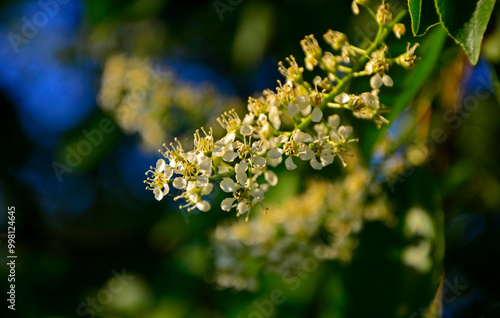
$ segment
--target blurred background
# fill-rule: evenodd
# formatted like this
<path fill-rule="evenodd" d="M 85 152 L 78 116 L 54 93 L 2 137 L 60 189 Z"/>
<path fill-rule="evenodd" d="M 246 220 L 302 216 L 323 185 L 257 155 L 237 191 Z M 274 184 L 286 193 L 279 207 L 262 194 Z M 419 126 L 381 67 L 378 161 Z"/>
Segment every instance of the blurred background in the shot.
<path fill-rule="evenodd" d="M 16 206 L 16 312 L 6 310 L 8 303 L 2 299 L 1 317 L 423 317 L 441 312 L 443 317 L 499 317 L 500 210 L 500 84 L 496 73 L 500 70 L 500 27 L 497 7 L 487 31 L 479 64 L 474 67 L 438 26 L 420 39 L 407 34 L 401 41 L 387 41 L 394 56 L 405 52 L 407 42 L 420 42 L 421 63 L 410 73 L 393 67 L 394 87 L 382 92 L 381 99 L 395 111 L 388 114 L 391 125 L 378 130 L 374 124 L 346 117 L 361 139 L 350 162 L 355 168 L 342 169 L 338 164 L 315 177 L 305 165 L 293 174 L 281 171 L 279 187 L 270 193 L 268 215 L 256 212 L 248 223 L 218 209 L 221 200 L 216 189 L 211 197 L 213 209 L 208 213 L 182 212 L 170 195 L 159 203 L 144 187 L 144 172 L 159 159 L 157 149 L 176 136 L 187 145 L 197 127 L 214 127 L 214 134 L 221 136 L 215 120 L 221 112 L 234 108 L 241 116 L 246 110 L 246 98 L 277 87 L 277 63 L 291 54 L 303 61 L 299 41 L 309 33 L 319 38 L 329 29 L 345 32 L 354 43 L 361 44 L 376 33 L 368 14 L 352 15 L 350 1 L 278 1 L 228 0 L 177 2 L 166 0 L 81 1 L 76 0 L 0 1 L 0 94 L 1 108 L 0 205 L 1 275 L 3 296 L 7 291 L 7 207 Z M 406 1 L 390 1 L 394 10 L 406 10 Z M 367 83 L 355 82 L 353 88 L 366 89 Z M 310 176 L 311 182 L 304 183 L 300 174 Z M 409 31 L 409 16 L 403 21 Z"/>

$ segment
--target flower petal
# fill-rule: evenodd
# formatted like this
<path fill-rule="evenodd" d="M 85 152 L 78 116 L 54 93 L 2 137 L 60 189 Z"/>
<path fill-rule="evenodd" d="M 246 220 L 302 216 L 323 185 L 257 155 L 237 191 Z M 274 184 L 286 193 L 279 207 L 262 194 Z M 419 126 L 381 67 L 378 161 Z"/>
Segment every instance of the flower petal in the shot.
<path fill-rule="evenodd" d="M 173 169 L 169 166 L 167 165 L 164 170 L 164 176 L 166 179 L 170 179 L 172 177 L 173 173 Z"/>
<path fill-rule="evenodd" d="M 323 114 L 320 108 L 319 107 L 315 107 L 311 114 L 311 120 L 314 122 L 320 122 L 323 116 Z"/>
<path fill-rule="evenodd" d="M 252 134 L 253 130 L 252 126 L 248 125 L 244 125 L 240 127 L 240 131 L 241 135 L 246 136 L 250 136 Z"/>
<path fill-rule="evenodd" d="M 263 157 L 259 156 L 253 156 L 252 159 L 253 163 L 260 168 L 262 168 L 266 166 L 266 161 Z"/>
<path fill-rule="evenodd" d="M 322 170 L 323 167 L 321 163 L 317 161 L 316 157 L 313 157 L 310 162 L 311 167 L 316 170 Z"/>
<path fill-rule="evenodd" d="M 333 129 L 337 129 L 340 123 L 340 119 L 339 115 L 335 114 L 330 116 L 329 116 L 327 120 L 327 124 L 329 128 Z"/>
<path fill-rule="evenodd" d="M 299 158 L 305 161 L 308 160 L 312 159 L 314 157 L 314 153 L 312 149 L 311 149 L 307 146 L 305 146 L 301 148 L 299 152 Z"/>
<path fill-rule="evenodd" d="M 306 95 L 302 95 L 298 97 L 297 96 L 296 101 L 300 109 L 302 110 L 307 107 L 310 103 L 309 97 Z"/>
<path fill-rule="evenodd" d="M 164 159 L 159 159 L 156 164 L 156 170 L 159 172 L 163 172 L 165 168 L 166 164 Z"/>
<path fill-rule="evenodd" d="M 279 129 L 281 125 L 281 122 L 279 112 L 277 108 L 276 107 L 272 107 L 269 113 L 269 119 L 270 121 L 273 125 L 275 129 Z"/>
<path fill-rule="evenodd" d="M 393 85 L 393 81 L 392 79 L 389 75 L 385 74 L 384 74 L 382 80 L 383 78 L 383 84 L 384 82 L 385 86 L 392 87 Z"/>
<path fill-rule="evenodd" d="M 351 98 L 350 97 L 349 95 L 345 93 L 342 93 L 338 95 L 334 98 L 334 101 L 340 104 L 345 104 L 349 102 Z"/>
<path fill-rule="evenodd" d="M 187 183 L 186 179 L 182 177 L 176 177 L 173 182 L 173 186 L 177 189 L 182 189 L 186 187 Z"/>
<path fill-rule="evenodd" d="M 241 162 L 236 164 L 235 167 L 236 174 L 237 173 L 243 173 L 247 171 L 248 170 L 248 166 L 246 162 L 247 161 L 241 161 Z"/>
<path fill-rule="evenodd" d="M 245 200 L 241 202 L 240 202 L 237 207 L 238 212 L 240 215 L 243 214 L 249 210 L 249 206 L 246 200 Z"/>
<path fill-rule="evenodd" d="M 265 180 L 272 186 L 276 186 L 276 185 L 278 182 L 278 176 L 273 171 L 269 170 L 267 170 L 264 174 Z"/>
<path fill-rule="evenodd" d="M 229 178 L 223 178 L 223 179 L 220 184 L 221 189 L 225 192 L 229 193 L 234 191 L 235 189 L 235 184 L 233 180 Z"/>
<path fill-rule="evenodd" d="M 209 183 L 203 187 L 201 193 L 201 195 L 207 195 L 211 193 L 213 189 L 213 184 L 211 183 Z"/>
<path fill-rule="evenodd" d="M 224 199 L 221 203 L 221 209 L 224 211 L 230 211 L 234 202 L 236 199 L 232 197 Z"/>
<path fill-rule="evenodd" d="M 234 160 L 238 155 L 239 154 L 231 150 L 224 152 L 223 159 L 225 161 L 230 162 L 234 161 Z"/>
<path fill-rule="evenodd" d="M 166 196 L 169 192 L 170 188 L 168 184 L 164 184 L 163 196 Z"/>
<path fill-rule="evenodd" d="M 281 158 L 283 150 L 281 148 L 277 148 L 275 147 L 268 152 L 268 156 L 270 159 L 274 159 Z"/>
<path fill-rule="evenodd" d="M 373 89 L 377 89 L 381 87 L 383 85 L 383 81 L 382 77 L 378 74 L 376 74 L 372 76 L 370 80 L 370 85 Z"/>
<path fill-rule="evenodd" d="M 243 186 L 245 186 L 246 182 L 247 182 L 248 178 L 247 174 L 244 172 L 242 173 L 236 173 L 236 179 L 239 184 Z"/>
<path fill-rule="evenodd" d="M 291 116 L 295 116 L 299 111 L 300 109 L 299 105 L 294 103 L 290 103 L 288 106 L 288 112 Z"/>
<path fill-rule="evenodd" d="M 285 162 L 286 168 L 289 170 L 293 170 L 297 168 L 297 167 L 293 161 L 292 157 L 288 157 Z"/>
<path fill-rule="evenodd" d="M 204 200 L 196 203 L 196 206 L 200 211 L 205 212 L 209 211 L 211 208 L 211 206 L 209 202 Z"/>
<path fill-rule="evenodd" d="M 163 194 L 160 188 L 159 187 L 155 187 L 153 191 L 155 198 L 155 199 L 159 201 L 163 198 Z"/>

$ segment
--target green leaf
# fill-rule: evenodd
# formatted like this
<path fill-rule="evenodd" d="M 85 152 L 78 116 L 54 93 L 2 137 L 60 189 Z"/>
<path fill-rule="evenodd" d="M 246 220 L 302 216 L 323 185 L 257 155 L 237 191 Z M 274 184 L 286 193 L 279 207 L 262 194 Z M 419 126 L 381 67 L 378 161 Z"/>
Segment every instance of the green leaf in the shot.
<path fill-rule="evenodd" d="M 449 34 L 459 45 L 461 45 L 467 54 L 471 63 L 475 65 L 479 58 L 482 39 L 495 4 L 495 0 L 481 0 L 477 1 L 465 0 L 435 0 L 438 12 L 440 18 Z"/>
<path fill-rule="evenodd" d="M 408 0 L 408 4 L 411 20 L 412 32 L 414 36 L 419 36 L 423 35 L 432 27 L 440 23 L 439 16 L 437 15 L 435 6 L 432 0 Z"/>

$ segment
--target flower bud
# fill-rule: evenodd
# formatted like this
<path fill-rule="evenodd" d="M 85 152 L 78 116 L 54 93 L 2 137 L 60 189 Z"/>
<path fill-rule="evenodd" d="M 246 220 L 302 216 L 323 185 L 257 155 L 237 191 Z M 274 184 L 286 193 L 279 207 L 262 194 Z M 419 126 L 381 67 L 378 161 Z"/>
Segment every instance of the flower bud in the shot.
<path fill-rule="evenodd" d="M 406 33 L 406 29 L 405 25 L 401 23 L 397 23 L 393 28 L 393 31 L 396 37 L 399 39 Z"/>

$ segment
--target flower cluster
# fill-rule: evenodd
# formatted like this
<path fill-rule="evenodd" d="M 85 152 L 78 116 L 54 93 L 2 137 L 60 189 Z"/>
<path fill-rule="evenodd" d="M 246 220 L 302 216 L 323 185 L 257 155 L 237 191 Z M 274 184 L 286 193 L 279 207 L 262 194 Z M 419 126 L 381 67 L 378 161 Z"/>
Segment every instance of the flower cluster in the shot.
<path fill-rule="evenodd" d="M 185 151 L 179 141 L 160 151 L 165 158 L 158 161 L 157 166 L 145 173 L 149 176 L 145 182 L 159 200 L 169 191 L 169 183 L 182 192 L 174 198 L 187 201 L 181 207 L 190 210 L 197 208 L 202 211 L 210 210 L 210 203 L 203 197 L 213 191 L 213 182 L 219 181 L 218 186 L 229 196 L 221 202 L 221 209 L 225 211 L 236 209 L 238 216 L 245 215 L 247 220 L 251 210 L 262 201 L 269 188 L 277 184 L 278 178 L 273 169 L 283 162 L 288 170 L 298 169 L 300 161 L 307 161 L 312 169 L 319 170 L 335 162 L 335 158 L 345 166 L 344 154 L 349 150 L 349 144 L 357 140 L 351 137 L 354 133 L 352 127 L 343 124 L 339 115 L 334 113 L 334 108 L 346 108 L 351 110 L 355 117 L 374 121 L 379 126 L 388 122 L 381 114 L 386 108 L 379 100 L 379 91 L 384 86 L 393 86 L 393 80 L 388 74 L 390 65 L 404 61 L 406 67 L 414 53 L 409 47 L 404 58 L 389 59 L 389 48 L 384 44 L 384 40 L 403 15 L 399 14 L 393 19 L 388 4 L 383 2 L 376 17 L 380 30 L 370 46 L 364 49 L 352 45 L 345 34 L 330 29 L 323 37 L 334 51 L 330 52 L 321 48 L 314 35 L 308 35 L 300 43 L 305 54 L 305 70 L 324 72 L 324 76 L 316 76 L 311 84 L 303 78 L 304 68 L 300 67 L 293 55 L 286 59 L 287 65 L 279 62 L 279 70 L 287 80 L 284 82 L 279 81 L 275 90 L 266 89 L 261 96 L 248 99 L 248 111 L 243 117 L 233 110 L 221 115 L 217 120 L 226 133 L 220 138 L 215 140 L 211 131 L 196 132 L 193 149 Z M 356 94 L 345 92 L 353 77 L 368 77 L 372 90 Z M 366 5 L 363 1 L 355 1 L 355 4 Z"/>
<path fill-rule="evenodd" d="M 218 113 L 231 108 L 242 108 L 243 103 L 237 98 L 220 94 L 213 85 L 206 83 L 193 84 L 181 81 L 178 76 L 167 68 L 155 69 L 151 68 L 151 62 L 146 59 L 137 57 L 127 57 L 121 54 L 116 54 L 108 57 L 105 64 L 98 100 L 101 108 L 113 117 L 123 131 L 130 134 L 136 133 L 141 137 L 144 148 L 155 152 L 167 138 L 180 132 L 187 121 L 195 127 L 207 122 L 216 124 L 215 119 L 206 115 L 214 112 Z M 204 104 L 205 112 L 200 112 L 197 105 Z M 174 115 L 177 120 L 170 120 Z"/>
<path fill-rule="evenodd" d="M 349 157 L 348 172 L 345 177 L 335 182 L 313 179 L 308 182 L 305 192 L 297 196 L 292 196 L 280 204 L 271 205 L 268 209 L 260 209 L 248 223 L 233 221 L 217 226 L 211 238 L 211 243 L 214 253 L 215 272 L 214 281 L 219 287 L 253 291 L 257 289 L 259 284 L 259 276 L 262 272 L 271 271 L 281 274 L 292 273 L 300 269 L 305 259 L 315 258 L 319 261 L 337 260 L 343 263 L 349 262 L 357 243 L 357 236 L 366 221 L 379 221 L 389 226 L 394 226 L 397 221 L 391 210 L 387 195 L 381 186 L 373 183 L 373 175 L 359 165 L 355 157 Z"/>

